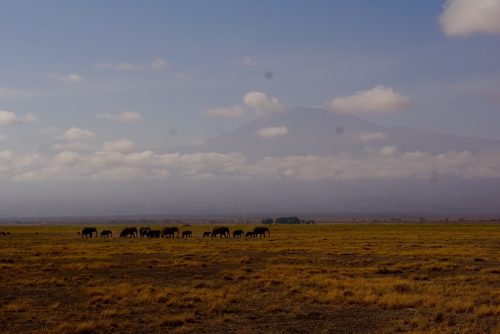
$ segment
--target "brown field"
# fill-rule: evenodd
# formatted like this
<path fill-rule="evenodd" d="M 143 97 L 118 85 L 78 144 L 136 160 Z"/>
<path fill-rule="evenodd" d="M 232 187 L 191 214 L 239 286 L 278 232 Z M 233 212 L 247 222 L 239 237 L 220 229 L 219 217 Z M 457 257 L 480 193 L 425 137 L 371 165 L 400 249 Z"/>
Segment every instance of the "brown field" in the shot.
<path fill-rule="evenodd" d="M 195 235 L 192 239 L 117 239 L 121 226 L 98 226 L 98 231 L 110 227 L 116 236 L 111 239 L 81 239 L 77 234 L 78 226 L 1 226 L 0 231 L 9 231 L 11 235 L 0 237 L 0 333 L 7 333 L 260 333 L 500 333 L 500 224 L 318 224 L 314 225 L 282 226 L 271 225 L 271 238 L 249 239 L 201 239 L 201 232 L 212 228 L 205 226 L 190 226 Z M 238 226 L 248 231 L 251 226 Z"/>

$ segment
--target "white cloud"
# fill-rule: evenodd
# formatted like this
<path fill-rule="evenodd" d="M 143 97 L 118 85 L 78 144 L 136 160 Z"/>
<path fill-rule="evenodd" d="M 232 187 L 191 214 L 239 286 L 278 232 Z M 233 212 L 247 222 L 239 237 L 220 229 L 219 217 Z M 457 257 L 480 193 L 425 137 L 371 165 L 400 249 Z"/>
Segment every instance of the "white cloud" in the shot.
<path fill-rule="evenodd" d="M 60 139 L 68 141 L 81 141 L 93 139 L 95 135 L 92 131 L 78 128 L 76 127 L 72 127 L 64 132 L 64 133 L 60 138 Z"/>
<path fill-rule="evenodd" d="M 332 110 L 343 113 L 389 113 L 403 110 L 407 108 L 412 104 L 409 98 L 396 92 L 390 87 L 386 87 L 382 85 L 378 85 L 369 90 L 356 92 L 355 94 L 343 97 L 336 98 L 330 101 L 329 106 Z"/>
<path fill-rule="evenodd" d="M 208 116 L 215 117 L 227 117 L 234 118 L 243 116 L 245 113 L 244 109 L 241 106 L 237 105 L 233 105 L 233 106 L 225 108 L 226 107 L 209 108 L 211 109 L 206 110 L 204 114 Z"/>
<path fill-rule="evenodd" d="M 7 111 L 0 111 L 0 126 L 13 124 L 28 123 L 32 123 L 37 121 L 37 120 L 36 116 L 30 113 L 27 113 L 23 116 L 19 116 L 14 113 L 15 112 Z"/>
<path fill-rule="evenodd" d="M 117 139 L 119 140 L 109 141 L 105 142 L 103 146 L 103 151 L 110 152 L 125 152 L 130 151 L 135 149 L 135 144 L 131 141 L 127 139 Z"/>
<path fill-rule="evenodd" d="M 138 122 L 142 120 L 143 118 L 141 114 L 137 112 L 128 111 L 117 114 L 107 113 L 102 113 L 95 115 L 99 119 L 103 119 L 116 122 L 123 123 L 129 123 Z"/>
<path fill-rule="evenodd" d="M 136 64 L 129 62 L 105 63 L 101 63 L 97 64 L 94 68 L 98 70 L 112 70 L 122 72 L 130 72 L 143 70 L 147 70 L 160 71 L 164 70 L 168 67 L 168 63 L 166 60 L 156 57 L 158 58 L 153 59 L 150 64 Z"/>
<path fill-rule="evenodd" d="M 477 33 L 500 34 L 500 0 L 447 0 L 444 6 L 444 10 L 439 19 L 442 29 L 447 36 L 454 37 L 466 37 Z"/>
<path fill-rule="evenodd" d="M 263 115 L 275 112 L 285 112 L 286 110 L 284 106 L 274 97 L 269 97 L 264 93 L 255 91 L 251 91 L 246 94 L 243 99 L 245 105 L 255 110 L 259 115 Z"/>
<path fill-rule="evenodd" d="M 52 79 L 60 81 L 66 83 L 77 83 L 82 81 L 83 79 L 80 75 L 72 73 L 64 75 L 58 74 L 51 74 L 48 76 Z"/>
<path fill-rule="evenodd" d="M 255 135 L 262 138 L 269 139 L 277 137 L 284 136 L 288 134 L 288 128 L 284 126 L 280 126 L 278 127 L 270 127 L 259 129 L 259 130 L 255 132 Z"/>
<path fill-rule="evenodd" d="M 356 138 L 360 141 L 368 142 L 372 141 L 381 140 L 387 138 L 387 135 L 381 132 L 358 132 Z"/>

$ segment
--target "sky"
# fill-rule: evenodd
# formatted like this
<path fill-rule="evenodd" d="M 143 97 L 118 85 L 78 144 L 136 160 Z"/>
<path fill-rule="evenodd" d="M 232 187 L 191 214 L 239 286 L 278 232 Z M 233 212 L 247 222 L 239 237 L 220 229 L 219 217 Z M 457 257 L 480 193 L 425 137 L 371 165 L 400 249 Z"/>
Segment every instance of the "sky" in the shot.
<path fill-rule="evenodd" d="M 245 152 L 233 152 L 232 156 L 192 149 L 213 138 L 270 115 L 284 114 L 295 107 L 316 107 L 338 114 L 355 116 L 383 126 L 401 125 L 433 132 L 485 138 L 500 139 L 500 0 L 429 0 L 241 1 L 184 1 L 2 1 L 0 12 L 0 198 L 0 216 L 167 213 L 174 207 L 183 212 L 194 203 L 207 210 L 210 185 L 207 179 L 220 177 L 227 180 L 226 168 L 244 170 L 240 178 L 256 184 L 277 176 L 267 168 L 264 177 L 245 161 Z M 485 164 L 468 174 L 453 170 L 452 176 L 462 178 L 499 178 L 500 173 L 492 167 L 498 153 L 480 153 Z M 292 136 L 291 130 L 279 123 L 257 130 L 256 137 L 270 140 Z M 233 192 L 250 186 L 240 179 L 220 190 L 221 201 L 233 198 Z M 241 212 L 260 210 L 248 204 L 258 190 L 237 202 Z M 397 152 L 397 143 L 380 149 L 383 154 L 406 154 L 412 152 Z M 269 210 L 287 210 L 291 202 L 285 202 Z M 363 133 L 370 141 L 385 134 Z M 400 176 L 407 181 L 419 177 L 412 174 Z M 353 177 L 355 183 L 368 176 L 361 174 Z M 190 154 L 182 155 L 183 147 L 191 147 Z M 461 157 L 465 161 L 477 161 L 477 157 Z M 316 189 L 314 185 L 308 184 L 299 189 Z M 326 203 L 325 207 L 335 210 L 335 205 Z M 320 168 L 316 179 L 323 179 Z M 481 195 L 491 196 L 490 189 Z"/>

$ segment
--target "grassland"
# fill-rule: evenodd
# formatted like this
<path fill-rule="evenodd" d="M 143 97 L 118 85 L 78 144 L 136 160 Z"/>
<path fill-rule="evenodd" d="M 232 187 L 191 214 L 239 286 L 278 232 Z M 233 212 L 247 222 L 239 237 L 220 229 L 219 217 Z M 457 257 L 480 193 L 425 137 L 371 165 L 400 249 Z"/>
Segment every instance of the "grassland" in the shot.
<path fill-rule="evenodd" d="M 500 224 L 319 224 L 302 226 L 271 226 L 271 238 L 211 240 L 201 238 L 201 233 L 211 228 L 206 226 L 190 226 L 196 236 L 191 239 L 81 239 L 76 233 L 80 228 L 73 226 L 48 226 L 0 227 L 0 231 L 9 231 L 11 235 L 0 238 L 0 333 L 218 333 L 223 332 L 258 333 L 500 333 Z M 121 226 L 103 226 L 98 229 L 110 228 L 118 235 Z M 229 226 L 248 230 L 250 226 Z"/>

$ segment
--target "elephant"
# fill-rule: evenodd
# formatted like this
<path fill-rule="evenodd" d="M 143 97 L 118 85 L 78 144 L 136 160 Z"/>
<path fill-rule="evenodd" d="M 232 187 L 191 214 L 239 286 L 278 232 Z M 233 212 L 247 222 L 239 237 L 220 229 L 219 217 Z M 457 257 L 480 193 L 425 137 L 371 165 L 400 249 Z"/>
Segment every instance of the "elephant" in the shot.
<path fill-rule="evenodd" d="M 191 238 L 192 236 L 192 231 L 188 230 L 182 232 L 182 237 L 185 238 Z"/>
<path fill-rule="evenodd" d="M 152 230 L 151 229 L 150 227 L 141 227 L 139 230 L 139 234 L 141 238 L 147 237 L 147 233 Z"/>
<path fill-rule="evenodd" d="M 248 231 L 247 233 L 246 231 L 245 238 L 252 238 L 254 237 L 254 233 L 252 231 Z"/>
<path fill-rule="evenodd" d="M 244 236 L 244 231 L 242 230 L 236 230 L 234 231 L 233 232 L 233 238 L 239 238 Z"/>
<path fill-rule="evenodd" d="M 138 233 L 137 228 L 135 227 L 125 227 L 120 234 L 120 237 L 131 237 L 136 238 Z"/>
<path fill-rule="evenodd" d="M 146 232 L 146 237 L 149 238 L 160 238 L 161 236 L 161 231 L 159 230 L 151 230 L 150 228 L 150 230 Z"/>
<path fill-rule="evenodd" d="M 82 230 L 81 235 L 82 239 L 83 237 L 88 238 L 88 237 L 92 238 L 93 237 L 93 233 L 95 233 L 96 238 L 98 235 L 97 229 L 94 227 L 84 227 Z"/>
<path fill-rule="evenodd" d="M 100 236 L 101 238 L 105 237 L 104 238 L 112 237 L 112 231 L 110 230 L 103 230 L 104 231 L 101 231 Z"/>
<path fill-rule="evenodd" d="M 262 237 L 263 235 L 264 239 L 267 231 L 269 238 L 270 236 L 270 232 L 268 228 L 266 227 L 255 227 L 253 231 L 253 233 L 254 237 L 258 237 L 256 236 Z"/>
<path fill-rule="evenodd" d="M 179 229 L 176 227 L 166 227 L 164 228 L 163 228 L 161 236 L 167 238 L 175 238 L 175 233 L 178 239 L 179 236 Z"/>
<path fill-rule="evenodd" d="M 211 232 L 207 231 L 205 232 L 203 232 L 203 238 L 208 237 L 212 236 L 211 235 Z"/>
<path fill-rule="evenodd" d="M 226 238 L 230 236 L 230 231 L 228 227 L 215 227 L 212 231 L 211 238 L 217 237 L 217 235 L 219 235 L 221 239 L 223 235 Z"/>

